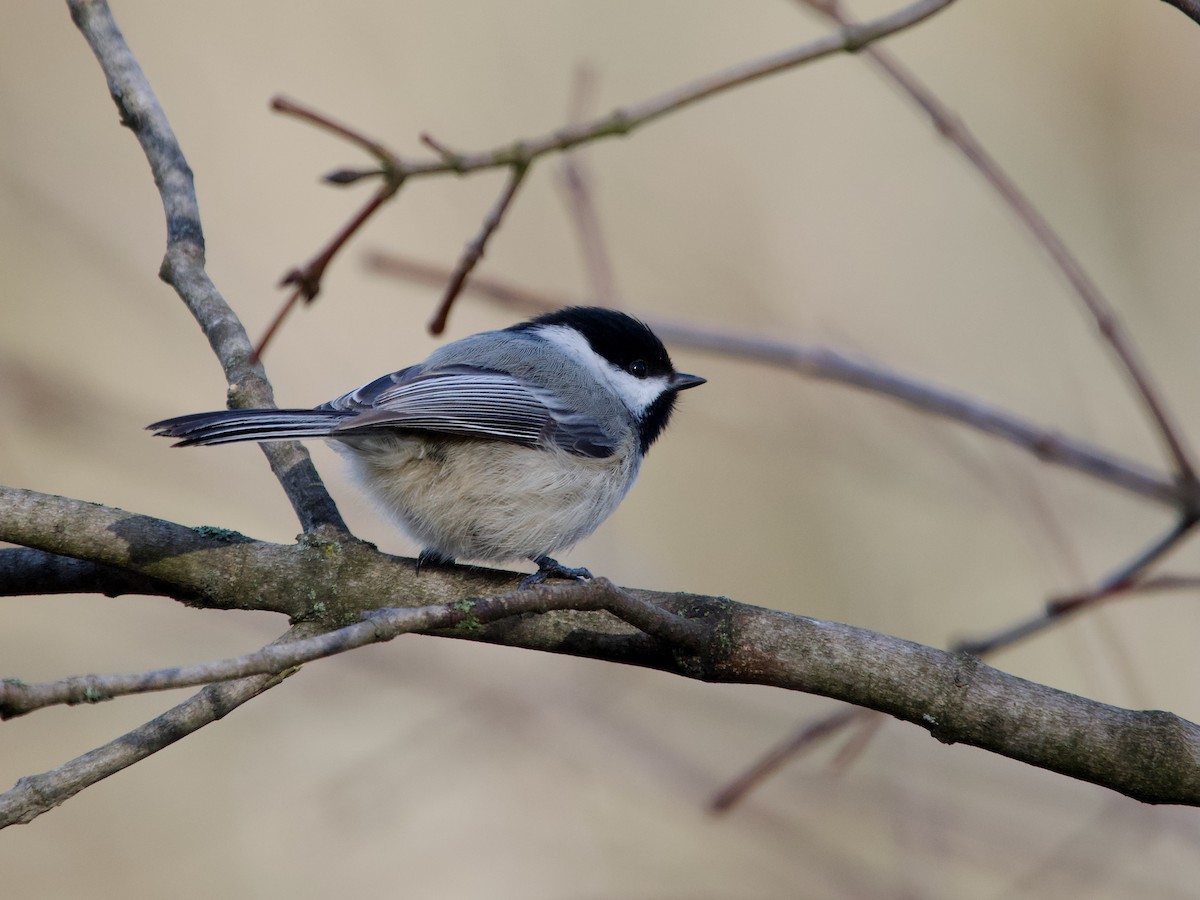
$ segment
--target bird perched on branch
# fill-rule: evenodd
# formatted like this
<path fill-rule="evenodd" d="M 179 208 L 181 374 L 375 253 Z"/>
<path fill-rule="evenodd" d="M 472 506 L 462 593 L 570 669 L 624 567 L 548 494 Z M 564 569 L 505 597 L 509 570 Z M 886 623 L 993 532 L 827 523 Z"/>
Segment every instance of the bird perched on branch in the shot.
<path fill-rule="evenodd" d="M 595 307 L 570 307 L 505 329 L 473 335 L 439 348 L 423 362 L 382 377 L 313 409 L 235 409 L 180 416 L 147 426 L 158 435 L 179 439 L 175 446 L 326 438 L 346 457 L 365 490 L 423 547 L 417 565 L 447 565 L 459 559 L 499 562 L 529 558 L 539 569 L 521 581 L 524 588 L 552 577 L 591 578 L 587 569 L 562 567 L 552 556 L 592 533 L 617 507 L 634 482 L 646 451 L 666 427 L 680 391 L 705 383 L 705 378 L 676 372 L 662 343 L 646 324 L 620 312 Z"/>

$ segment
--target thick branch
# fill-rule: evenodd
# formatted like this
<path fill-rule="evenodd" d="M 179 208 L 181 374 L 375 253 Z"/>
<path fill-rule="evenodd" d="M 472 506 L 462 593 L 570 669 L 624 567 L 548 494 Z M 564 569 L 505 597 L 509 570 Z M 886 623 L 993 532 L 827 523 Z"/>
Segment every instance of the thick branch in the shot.
<path fill-rule="evenodd" d="M 99 593 L 109 597 L 116 597 L 130 594 L 176 596 L 183 593 L 160 581 L 119 568 L 26 548 L 0 549 L 0 593 L 4 596 L 25 596 L 73 593 Z"/>
<path fill-rule="evenodd" d="M 252 345 L 242 325 L 205 272 L 205 245 L 191 169 L 151 87 L 114 20 L 105 0 L 68 0 L 71 14 L 103 69 L 123 124 L 132 130 L 146 155 L 162 200 L 167 225 L 167 247 L 159 275 L 174 288 L 202 328 L 227 377 L 231 406 L 274 407 L 273 392 L 261 366 L 254 359 Z M 307 451 L 297 442 L 261 444 L 273 471 L 290 499 L 305 532 L 323 526 L 346 532 L 344 522 L 316 472 Z"/>
<path fill-rule="evenodd" d="M 453 636 L 644 666 L 709 681 L 763 684 L 832 697 L 921 725 L 942 741 L 964 743 L 1109 788 L 1147 802 L 1200 805 L 1200 727 L 1166 712 L 1125 711 L 993 670 L 974 657 L 946 652 L 865 630 L 737 603 L 723 598 L 630 590 L 630 597 L 682 617 L 703 630 L 701 639 L 682 646 L 656 638 L 602 612 L 561 611 L 515 617 L 451 632 Z M 0 504 L 15 513 L 0 525 L 0 539 L 129 569 L 189 589 L 206 606 L 268 609 L 320 620 L 322 628 L 349 624 L 374 608 L 423 606 L 511 591 L 513 574 L 463 567 L 417 577 L 412 565 L 355 542 L 337 544 L 308 541 L 288 548 L 237 537 L 227 541 L 156 519 L 32 492 L 0 487 Z"/>

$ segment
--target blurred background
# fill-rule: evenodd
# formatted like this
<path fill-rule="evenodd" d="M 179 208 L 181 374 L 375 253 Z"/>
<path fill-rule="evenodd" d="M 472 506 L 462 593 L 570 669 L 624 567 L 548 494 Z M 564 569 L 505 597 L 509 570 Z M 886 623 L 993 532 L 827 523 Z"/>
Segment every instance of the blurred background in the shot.
<path fill-rule="evenodd" d="M 713 794 L 797 725 L 838 709 L 831 701 L 762 688 L 705 685 L 642 670 L 414 636 L 316 664 L 239 711 L 0 838 L 5 896 L 660 898 L 1194 896 L 1200 829 L 1195 811 L 1152 807 L 888 722 L 849 770 L 833 773 L 828 746 L 794 762 L 724 817 L 706 811 Z M 839 56 L 740 89 L 583 151 L 619 291 L 632 311 L 837 348 L 954 389 L 1151 465 L 1163 465 L 1158 440 L 1063 280 L 966 164 L 864 59 Z M 989 632 L 1036 612 L 1048 596 L 1086 587 L 1136 553 L 1170 523 L 1169 511 L 877 397 L 751 364 L 674 349 L 676 364 L 711 383 L 689 394 L 630 497 L 596 535 L 563 558 L 629 585 L 697 591 L 871 628 L 935 645 Z M 477 151 L 546 132 L 566 122 L 577 65 L 596 70 L 596 114 L 825 33 L 827 26 L 797 3 L 671 2 L 209 2 L 198 4 L 115 3 L 118 20 L 156 90 L 196 174 L 212 277 L 256 338 L 281 304 L 280 275 L 311 257 L 371 190 L 325 187 L 320 175 L 370 162 L 346 143 L 267 109 L 281 92 L 417 156 L 423 130 L 454 148 Z M 165 240 L 160 205 L 140 148 L 120 125 L 97 64 L 61 3 L 7 3 L 0 22 L 0 481 L 194 524 L 215 524 L 286 543 L 299 527 L 255 446 L 174 452 L 141 429 L 155 419 L 224 405 L 222 372 L 183 306 L 156 276 Z M 1200 28 L 1161 2 L 961 3 L 887 45 L 960 114 L 1053 223 L 1111 297 L 1190 442 L 1198 442 L 1195 235 L 1200 232 Z M 503 173 L 412 182 L 332 266 L 318 301 L 290 318 L 265 360 L 281 405 L 310 406 L 426 355 L 438 342 L 424 330 L 440 292 L 367 272 L 368 250 L 394 251 L 450 267 L 496 198 Z M 135 671 L 252 651 L 286 627 L 278 616 L 191 611 L 161 599 L 84 596 L 0 600 L 0 674 L 35 681 L 84 672 Z M 1116 602 L 991 659 L 1002 669 L 1107 702 L 1200 718 L 1197 596 L 1180 592 Z M 536 166 L 478 273 L 587 300 L 590 290 L 555 157 Z M 0 787 L 78 756 L 184 699 L 181 692 L 42 712 L 0 725 Z M 314 446 L 314 458 L 355 533 L 394 553 L 416 549 L 356 494 L 330 450 Z M 455 311 L 445 339 L 512 323 L 516 315 L 468 296 Z M 1171 572 L 1200 571 L 1200 551 L 1188 544 L 1166 563 Z"/>

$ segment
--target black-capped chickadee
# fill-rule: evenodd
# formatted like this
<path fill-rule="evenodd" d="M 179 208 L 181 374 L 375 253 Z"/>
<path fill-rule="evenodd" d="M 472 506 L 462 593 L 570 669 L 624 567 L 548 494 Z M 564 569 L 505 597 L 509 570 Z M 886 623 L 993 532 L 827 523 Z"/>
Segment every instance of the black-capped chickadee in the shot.
<path fill-rule="evenodd" d="M 325 437 L 346 456 L 362 485 L 423 547 L 417 564 L 447 565 L 457 559 L 499 562 L 527 558 L 538 564 L 538 572 L 521 580 L 523 588 L 552 577 L 591 578 L 588 570 L 564 567 L 550 556 L 591 534 L 616 508 L 634 482 L 645 452 L 667 425 L 679 391 L 705 383 L 701 377 L 676 372 L 663 344 L 645 324 L 618 311 L 574 306 L 505 329 L 474 335 L 441 347 L 421 363 L 380 378 L 314 409 L 239 409 L 186 415 L 147 426 L 159 435 L 180 439 L 175 446 Z"/>

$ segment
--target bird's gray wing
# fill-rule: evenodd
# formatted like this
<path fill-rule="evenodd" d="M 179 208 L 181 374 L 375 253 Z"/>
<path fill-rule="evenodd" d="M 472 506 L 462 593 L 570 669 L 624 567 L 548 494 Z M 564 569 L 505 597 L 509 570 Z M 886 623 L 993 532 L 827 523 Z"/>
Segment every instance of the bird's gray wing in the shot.
<path fill-rule="evenodd" d="M 346 437 L 387 429 L 414 430 L 461 437 L 477 437 L 529 446 L 552 444 L 578 455 L 596 457 L 612 455 L 618 443 L 593 420 L 570 409 L 542 387 L 500 371 L 461 365 L 450 365 L 428 370 L 416 366 L 382 377 L 320 407 L 351 414 L 333 429 L 331 437 Z"/>

